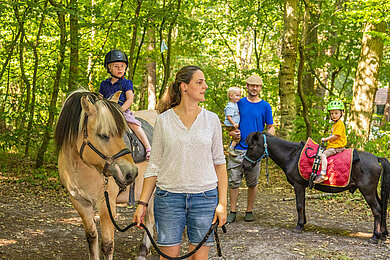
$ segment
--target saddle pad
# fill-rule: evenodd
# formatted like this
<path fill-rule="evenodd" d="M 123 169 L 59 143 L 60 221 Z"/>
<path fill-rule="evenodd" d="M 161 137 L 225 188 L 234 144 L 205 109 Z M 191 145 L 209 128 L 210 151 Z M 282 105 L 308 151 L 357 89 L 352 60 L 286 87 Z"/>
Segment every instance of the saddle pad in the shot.
<path fill-rule="evenodd" d="M 344 151 L 338 154 L 328 157 L 328 161 L 327 172 L 328 179 L 322 183 L 324 185 L 338 187 L 344 187 L 348 185 L 350 181 L 350 177 L 353 155 L 352 157 L 353 149 L 345 149 Z M 298 165 L 299 165 L 298 169 L 301 176 L 306 180 L 308 180 L 312 172 L 312 168 L 314 160 L 315 155 L 318 149 L 318 144 L 314 142 L 310 137 L 307 141 L 301 152 Z M 317 173 L 318 175 L 321 170 L 321 165 Z"/>

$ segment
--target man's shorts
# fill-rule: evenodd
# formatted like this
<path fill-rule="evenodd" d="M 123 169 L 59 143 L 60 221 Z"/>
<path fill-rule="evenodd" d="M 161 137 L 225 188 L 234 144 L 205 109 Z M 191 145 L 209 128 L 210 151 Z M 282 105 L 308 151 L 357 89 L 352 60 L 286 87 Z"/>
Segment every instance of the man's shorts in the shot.
<path fill-rule="evenodd" d="M 203 239 L 210 229 L 218 202 L 218 192 L 217 188 L 207 191 L 199 193 L 173 193 L 157 187 L 156 189 L 154 203 L 154 212 L 158 237 L 157 244 L 160 246 L 173 246 L 181 244 L 182 237 L 185 226 L 187 226 L 187 231 L 188 241 L 194 245 L 198 245 Z M 214 238 L 212 233 L 204 245 L 210 246 L 213 245 Z"/>
<path fill-rule="evenodd" d="M 246 150 L 240 150 L 236 149 L 235 152 L 237 153 L 237 157 L 229 156 L 227 168 L 229 175 L 229 187 L 233 189 L 238 188 L 241 184 L 243 177 L 245 176 L 246 183 L 247 187 L 252 188 L 253 188 L 258 184 L 258 180 L 260 172 L 260 162 L 256 163 L 256 165 L 248 172 L 244 172 L 242 165 L 241 165 L 244 158 L 245 153 L 246 155 Z"/>

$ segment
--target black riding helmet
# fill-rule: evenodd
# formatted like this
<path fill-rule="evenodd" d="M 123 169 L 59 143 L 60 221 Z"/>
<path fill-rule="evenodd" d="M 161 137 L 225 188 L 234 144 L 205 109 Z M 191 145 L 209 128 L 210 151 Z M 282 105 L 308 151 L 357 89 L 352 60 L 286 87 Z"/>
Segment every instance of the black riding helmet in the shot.
<path fill-rule="evenodd" d="M 128 58 L 126 54 L 123 51 L 116 49 L 110 51 L 106 54 L 104 62 L 104 66 L 108 73 L 112 74 L 111 73 L 109 69 L 108 64 L 112 63 L 113 62 L 124 62 L 128 67 Z"/>

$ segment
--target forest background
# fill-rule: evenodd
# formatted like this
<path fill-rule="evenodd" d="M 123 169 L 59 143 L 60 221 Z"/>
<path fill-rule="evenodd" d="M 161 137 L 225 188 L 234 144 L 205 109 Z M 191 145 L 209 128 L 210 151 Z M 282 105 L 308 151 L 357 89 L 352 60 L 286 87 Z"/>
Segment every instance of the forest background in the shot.
<path fill-rule="evenodd" d="M 224 0 L 220 1 L 180 0 L 120 0 L 112 1 L 90 0 L 51 0 L 19 1 L 0 1 L 0 111 L 0 145 L 2 157 L 15 152 L 34 162 L 36 168 L 40 168 L 46 162 L 56 162 L 56 156 L 52 138 L 57 117 L 67 93 L 81 87 L 97 92 L 101 81 L 109 77 L 103 66 L 104 55 L 110 50 L 116 48 L 127 52 L 129 59 L 127 78 L 134 80 L 135 98 L 131 110 L 153 109 L 177 70 L 185 65 L 197 65 L 204 70 L 208 87 L 204 107 L 218 114 L 222 123 L 224 106 L 227 102 L 226 90 L 234 85 L 245 89 L 245 79 L 252 74 L 261 75 L 264 81 L 261 97 L 271 104 L 278 136 L 293 141 L 306 140 L 308 136 L 319 142 L 321 137 L 327 134 L 331 125 L 325 108 L 329 101 L 336 98 L 342 100 L 346 106 L 345 120 L 349 141 L 348 146 L 368 151 L 380 156 L 390 156 L 389 123 L 374 113 L 374 98 L 378 87 L 388 88 L 390 83 L 390 37 L 389 33 L 390 3 L 386 0 Z"/>

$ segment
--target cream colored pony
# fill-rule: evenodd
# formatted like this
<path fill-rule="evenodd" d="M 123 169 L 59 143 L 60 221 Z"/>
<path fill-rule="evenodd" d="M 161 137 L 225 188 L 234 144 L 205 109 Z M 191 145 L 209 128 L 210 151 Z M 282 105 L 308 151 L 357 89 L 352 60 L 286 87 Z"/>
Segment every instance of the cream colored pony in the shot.
<path fill-rule="evenodd" d="M 89 253 L 90 259 L 100 259 L 99 254 L 98 232 L 94 219 L 96 209 L 100 217 L 101 235 L 101 250 L 105 259 L 113 259 L 114 245 L 114 226 L 110 219 L 104 197 L 104 188 L 108 191 L 110 199 L 110 206 L 115 216 L 116 202 L 126 202 L 129 194 L 120 194 L 120 191 L 132 183 L 136 182 L 136 200 L 138 199 L 143 180 L 143 173 L 146 167 L 146 163 L 135 164 L 122 138 L 127 125 L 120 110 L 118 105 L 114 102 L 99 98 L 98 94 L 87 91 L 83 89 L 79 89 L 69 95 L 62 108 L 55 131 L 55 141 L 57 146 L 59 174 L 63 184 L 69 192 L 71 201 L 73 205 L 82 219 L 89 247 Z M 150 242 L 145 235 L 144 243 L 141 247 L 139 259 L 144 259 L 150 247 Z M 154 111 L 139 113 L 141 117 L 145 114 L 145 119 L 153 125 L 156 115 Z M 149 230 L 153 228 L 154 223 L 152 202 L 150 202 L 149 213 L 147 224 Z M 113 99 L 117 99 L 120 95 L 116 95 Z"/>

